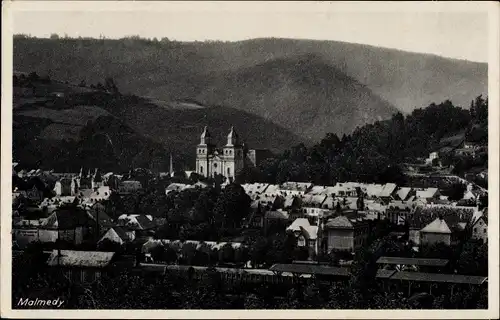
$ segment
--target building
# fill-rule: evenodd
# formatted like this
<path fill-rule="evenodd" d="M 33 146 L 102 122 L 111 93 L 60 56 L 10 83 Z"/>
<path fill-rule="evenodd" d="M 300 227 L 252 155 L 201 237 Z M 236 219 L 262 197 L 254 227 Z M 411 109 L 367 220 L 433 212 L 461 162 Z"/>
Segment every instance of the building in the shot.
<path fill-rule="evenodd" d="M 416 199 L 422 199 L 429 202 L 436 199 L 439 199 L 441 195 L 438 188 L 426 188 L 422 189 L 417 189 L 415 195 Z"/>
<path fill-rule="evenodd" d="M 103 273 L 107 271 L 114 258 L 115 252 L 84 251 L 62 250 L 53 250 L 47 262 L 48 266 L 58 268 L 58 272 L 62 272 L 69 281 L 79 283 L 90 283 L 100 279 Z"/>
<path fill-rule="evenodd" d="M 367 221 L 361 218 L 349 218 L 345 215 L 341 215 L 328 221 L 325 225 L 325 234 L 327 239 L 326 243 L 327 251 L 329 252 L 333 250 L 340 251 L 348 251 L 352 252 L 363 245 L 365 243 L 369 233 L 369 227 Z"/>
<path fill-rule="evenodd" d="M 432 152 L 428 155 L 430 156 L 425 160 L 426 164 L 432 165 L 432 164 L 435 159 L 439 159 L 439 155 L 438 152 Z"/>
<path fill-rule="evenodd" d="M 199 175 L 205 177 L 214 177 L 217 175 L 221 175 L 225 177 L 230 181 L 234 181 L 237 174 L 241 172 L 244 168 L 255 167 L 259 164 L 262 159 L 268 156 L 266 150 L 248 150 L 240 139 L 233 126 L 231 127 L 226 143 L 222 148 L 217 148 L 207 127 L 205 127 L 200 137 L 200 142 L 196 149 L 196 168 L 195 172 Z"/>
<path fill-rule="evenodd" d="M 108 230 L 101 238 L 97 243 L 98 245 L 104 241 L 108 241 L 121 245 L 123 245 L 130 242 L 131 241 L 135 239 L 121 227 L 116 226 L 114 227 L 108 229 Z"/>
<path fill-rule="evenodd" d="M 45 219 L 41 219 L 38 224 L 31 223 L 27 225 L 20 225 L 14 226 L 13 235 L 17 243 L 25 245 L 31 242 L 39 241 L 44 243 L 55 242 L 59 240 L 78 245 L 85 241 L 90 233 L 95 224 L 94 224 L 86 211 L 78 207 L 70 205 L 61 207 L 55 210 L 50 216 Z"/>
<path fill-rule="evenodd" d="M 319 225 L 311 225 L 308 219 L 304 218 L 296 218 L 293 222 L 286 230 L 293 233 L 297 239 L 297 247 L 305 247 L 309 249 L 309 257 L 313 254 L 317 254 L 319 250 L 318 249 L 318 241 Z"/>
<path fill-rule="evenodd" d="M 424 245 L 431 245 L 439 243 L 443 243 L 447 245 L 451 245 L 451 236 L 452 232 L 450 228 L 444 219 L 439 217 L 432 222 L 423 228 L 420 232 L 420 243 Z"/>
<path fill-rule="evenodd" d="M 473 217 L 470 230 L 471 232 L 471 238 L 477 240 L 482 240 L 485 244 L 488 240 L 488 220 L 487 211 L 485 208 L 484 212 L 478 212 L 478 214 Z"/>

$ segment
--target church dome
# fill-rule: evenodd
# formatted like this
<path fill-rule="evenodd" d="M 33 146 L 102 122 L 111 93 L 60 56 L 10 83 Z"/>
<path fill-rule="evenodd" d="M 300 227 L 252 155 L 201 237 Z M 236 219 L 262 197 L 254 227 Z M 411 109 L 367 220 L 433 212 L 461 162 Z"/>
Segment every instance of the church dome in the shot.
<path fill-rule="evenodd" d="M 200 143 L 201 145 L 210 144 L 211 140 L 211 135 L 209 131 L 208 130 L 207 126 L 205 126 L 203 131 L 200 137 Z"/>
<path fill-rule="evenodd" d="M 235 132 L 234 127 L 231 127 L 231 129 L 227 137 L 227 144 L 228 146 L 239 145 L 239 137 L 237 133 Z"/>

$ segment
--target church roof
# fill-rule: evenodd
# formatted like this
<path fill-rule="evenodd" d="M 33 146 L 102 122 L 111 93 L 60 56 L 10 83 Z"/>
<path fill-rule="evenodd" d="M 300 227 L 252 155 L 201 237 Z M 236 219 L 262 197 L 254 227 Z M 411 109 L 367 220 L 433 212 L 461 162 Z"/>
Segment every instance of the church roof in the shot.
<path fill-rule="evenodd" d="M 227 145 L 230 146 L 236 145 L 240 145 L 239 138 L 239 137 L 235 130 L 234 131 L 234 127 L 232 126 L 229 133 L 227 137 Z"/>
<path fill-rule="evenodd" d="M 208 130 L 207 126 L 205 126 L 201 136 L 203 138 L 211 137 L 211 135 L 209 131 Z"/>

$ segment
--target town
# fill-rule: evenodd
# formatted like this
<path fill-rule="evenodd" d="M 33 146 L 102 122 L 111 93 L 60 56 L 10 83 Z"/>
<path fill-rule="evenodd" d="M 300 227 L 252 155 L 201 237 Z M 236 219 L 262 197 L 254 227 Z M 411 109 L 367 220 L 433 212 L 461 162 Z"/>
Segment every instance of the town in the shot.
<path fill-rule="evenodd" d="M 18 169 L 19 163 L 13 163 L 12 233 L 14 297 L 26 297 L 25 281 L 40 290 L 52 281 L 42 277 L 59 279 L 49 286 L 53 292 L 64 290 L 66 283 L 83 288 L 82 293 L 71 291 L 65 299 L 80 308 L 174 308 L 230 305 L 235 308 L 265 308 L 282 305 L 292 308 L 358 308 L 362 307 L 403 308 L 485 307 L 487 301 L 488 265 L 488 193 L 486 187 L 450 173 L 426 173 L 425 168 L 443 169 L 438 152 L 433 152 L 419 164 L 406 164 L 409 186 L 395 183 L 341 182 L 331 185 L 288 181 L 278 184 L 245 181 L 237 174 L 249 166 L 256 168 L 265 157 L 265 150 L 249 150 L 240 139 L 236 128 L 229 129 L 225 146 L 217 149 L 208 127 L 204 127 L 196 150 L 196 163 L 194 171 L 175 171 L 171 154 L 169 172 L 154 173 L 146 169 L 136 168 L 124 173 L 103 172 L 98 168 L 83 168 L 74 173 L 39 169 Z M 463 141 L 453 147 L 458 156 L 480 151 L 488 146 Z M 159 290 L 170 297 L 165 301 L 148 300 L 146 290 Z M 128 289 L 146 297 L 132 302 L 119 292 Z M 77 299 L 88 294 L 97 296 L 91 299 Z M 182 298 L 186 291 L 193 292 L 191 298 Z M 204 295 L 194 294 L 204 285 Z M 109 302 L 101 306 L 96 305 L 96 300 Z M 105 277 L 110 282 L 103 285 L 99 285 Z"/>

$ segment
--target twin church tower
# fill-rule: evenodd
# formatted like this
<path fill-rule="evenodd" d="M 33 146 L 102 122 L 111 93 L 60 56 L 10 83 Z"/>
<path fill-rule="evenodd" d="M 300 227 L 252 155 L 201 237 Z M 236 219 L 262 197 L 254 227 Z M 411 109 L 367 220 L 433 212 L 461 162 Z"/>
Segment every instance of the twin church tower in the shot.
<path fill-rule="evenodd" d="M 205 177 L 213 177 L 219 174 L 231 181 L 245 168 L 249 166 L 257 166 L 257 150 L 247 150 L 244 143 L 241 142 L 239 137 L 233 126 L 227 136 L 226 145 L 221 148 L 217 148 L 213 141 L 211 135 L 206 126 L 200 137 L 200 142 L 197 147 L 196 166 L 196 173 Z"/>

